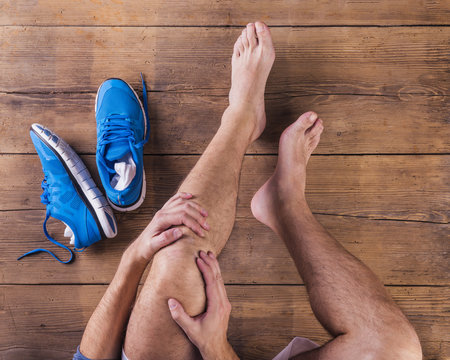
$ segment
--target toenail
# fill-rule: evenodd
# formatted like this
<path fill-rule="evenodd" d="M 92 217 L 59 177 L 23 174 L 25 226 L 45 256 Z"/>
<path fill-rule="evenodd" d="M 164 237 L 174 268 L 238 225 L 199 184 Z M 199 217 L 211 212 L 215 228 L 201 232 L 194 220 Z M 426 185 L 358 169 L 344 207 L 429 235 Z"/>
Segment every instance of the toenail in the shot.
<path fill-rule="evenodd" d="M 309 120 L 311 121 L 315 121 L 317 118 L 317 114 L 315 113 L 311 113 L 309 116 Z"/>
<path fill-rule="evenodd" d="M 263 32 L 265 29 L 264 25 L 262 23 L 258 22 L 255 23 L 256 29 L 256 31 L 259 32 Z"/>

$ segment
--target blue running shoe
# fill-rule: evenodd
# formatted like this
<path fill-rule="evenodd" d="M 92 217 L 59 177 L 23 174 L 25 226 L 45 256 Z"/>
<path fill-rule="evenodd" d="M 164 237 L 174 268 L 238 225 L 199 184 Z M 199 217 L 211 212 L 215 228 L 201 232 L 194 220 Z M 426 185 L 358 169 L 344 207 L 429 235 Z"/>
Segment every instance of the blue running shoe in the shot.
<path fill-rule="evenodd" d="M 43 229 L 46 236 L 53 243 L 67 250 L 70 254 L 70 258 L 65 261 L 60 260 L 54 253 L 46 249 L 35 249 L 21 256 L 18 260 L 27 255 L 40 252 L 46 252 L 62 263 L 69 263 L 73 258 L 73 254 L 70 248 L 53 239 L 49 234 L 46 226 L 48 219 L 52 217 L 63 222 L 67 227 L 64 235 L 70 237 L 76 251 L 80 251 L 105 237 L 111 238 L 117 235 L 117 226 L 112 210 L 109 206 L 107 201 L 95 184 L 84 163 L 69 145 L 54 133 L 38 124 L 33 124 L 30 131 L 30 135 L 41 162 L 44 174 L 44 179 L 41 184 L 43 191 L 41 202 L 46 205 L 46 215 L 43 225 Z"/>
<path fill-rule="evenodd" d="M 97 147 L 96 156 L 98 171 L 110 205 L 117 211 L 130 211 L 138 208 L 144 200 L 146 191 L 146 183 L 143 162 L 143 148 L 149 138 L 149 120 L 148 116 L 146 86 L 141 74 L 143 86 L 143 105 L 136 93 L 130 85 L 124 81 L 116 78 L 109 79 L 102 83 L 98 90 L 95 105 L 97 128 Z"/>

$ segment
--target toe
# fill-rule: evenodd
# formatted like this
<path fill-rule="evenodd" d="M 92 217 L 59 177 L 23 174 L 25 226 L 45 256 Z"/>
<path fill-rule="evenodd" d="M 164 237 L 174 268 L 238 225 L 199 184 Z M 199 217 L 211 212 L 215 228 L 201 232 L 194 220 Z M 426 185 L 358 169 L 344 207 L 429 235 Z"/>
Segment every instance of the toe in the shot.
<path fill-rule="evenodd" d="M 317 119 L 314 123 L 308 130 L 308 136 L 312 137 L 316 137 L 322 133 L 323 129 L 323 123 L 321 119 Z"/>
<path fill-rule="evenodd" d="M 234 46 L 233 51 L 233 55 L 238 57 L 243 49 L 242 43 L 241 41 L 241 37 L 239 37 L 235 43 Z"/>
<path fill-rule="evenodd" d="M 318 145 L 320 141 L 320 135 L 319 135 L 310 139 L 309 144 L 309 148 L 308 152 L 311 153 L 315 150 Z"/>
<path fill-rule="evenodd" d="M 242 36 L 240 36 L 237 42 L 237 47 L 240 53 L 241 54 L 242 54 L 244 50 L 244 46 L 242 42 Z"/>
<path fill-rule="evenodd" d="M 300 116 L 296 122 L 297 127 L 302 130 L 304 131 L 311 127 L 317 119 L 318 115 L 314 112 L 306 112 Z"/>
<path fill-rule="evenodd" d="M 250 22 L 247 26 L 246 31 L 247 29 L 247 36 L 249 43 L 250 47 L 256 47 L 257 45 L 257 37 L 256 33 L 255 24 L 251 23 Z"/>
<path fill-rule="evenodd" d="M 249 43 L 247 33 L 247 29 L 245 28 L 242 32 L 241 41 L 244 47 L 244 49 L 248 47 L 249 47 Z"/>
<path fill-rule="evenodd" d="M 268 27 L 265 23 L 258 21 L 255 24 L 256 33 L 258 38 L 259 42 L 264 45 L 268 45 L 272 46 L 272 40 L 270 32 Z"/>

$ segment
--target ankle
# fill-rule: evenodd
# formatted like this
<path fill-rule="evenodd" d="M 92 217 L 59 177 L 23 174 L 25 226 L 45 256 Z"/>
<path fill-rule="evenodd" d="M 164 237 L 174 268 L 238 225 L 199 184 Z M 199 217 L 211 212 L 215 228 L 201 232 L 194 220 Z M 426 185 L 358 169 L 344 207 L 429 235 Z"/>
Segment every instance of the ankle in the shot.
<path fill-rule="evenodd" d="M 257 120 L 257 112 L 252 105 L 253 104 L 244 101 L 238 102 L 230 103 L 224 113 L 222 117 L 222 123 L 227 122 L 238 124 L 238 125 L 252 123 L 250 124 L 254 124 Z"/>
<path fill-rule="evenodd" d="M 245 106 L 237 105 L 229 105 L 223 114 L 221 124 L 219 130 L 223 132 L 232 134 L 232 137 L 241 141 L 243 139 L 247 141 L 248 145 L 252 142 L 251 139 L 256 127 L 256 112 L 249 107 Z"/>
<path fill-rule="evenodd" d="M 300 180 L 301 178 L 295 176 L 295 174 L 289 174 L 294 176 L 280 176 L 279 172 L 275 170 L 275 174 L 272 179 L 275 189 L 278 198 L 281 204 L 286 204 L 295 203 L 300 204 L 303 206 L 308 206 L 306 202 L 305 191 L 305 186 L 304 181 Z"/>

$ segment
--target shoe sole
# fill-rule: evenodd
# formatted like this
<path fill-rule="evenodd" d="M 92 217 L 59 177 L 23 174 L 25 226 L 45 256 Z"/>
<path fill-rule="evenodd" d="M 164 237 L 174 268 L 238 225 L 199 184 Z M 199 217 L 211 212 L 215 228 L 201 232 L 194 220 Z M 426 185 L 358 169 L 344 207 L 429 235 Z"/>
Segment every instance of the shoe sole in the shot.
<path fill-rule="evenodd" d="M 143 165 L 143 181 L 141 190 L 140 195 L 137 201 L 131 205 L 127 206 L 121 206 L 114 203 L 110 200 L 108 196 L 106 196 L 108 202 L 112 208 L 118 211 L 123 212 L 133 211 L 141 206 L 145 198 L 146 192 L 146 183 L 145 170 Z M 144 116 L 144 126 L 145 130 L 144 135 L 144 139 L 147 134 L 148 129 L 147 128 L 147 119 L 144 107 L 138 95 L 134 89 L 125 81 L 121 79 L 115 78 L 109 78 L 102 83 L 98 88 L 95 100 L 95 116 L 97 113 L 97 106 L 98 94 L 101 87 L 105 81 L 112 80 L 119 80 L 123 82 L 131 89 L 138 101 L 142 112 Z M 147 94 L 143 94 L 143 96 L 147 96 Z"/>
<path fill-rule="evenodd" d="M 104 196 L 96 185 L 84 163 L 76 153 L 65 141 L 48 129 L 38 123 L 31 126 L 31 131 L 48 146 L 61 162 L 69 175 L 78 194 L 85 204 L 93 217 L 101 233 L 102 237 L 112 238 L 117 235 L 117 224 L 115 221 L 113 213 L 108 204 Z M 113 221 L 114 229 L 111 225 L 108 216 Z"/>

